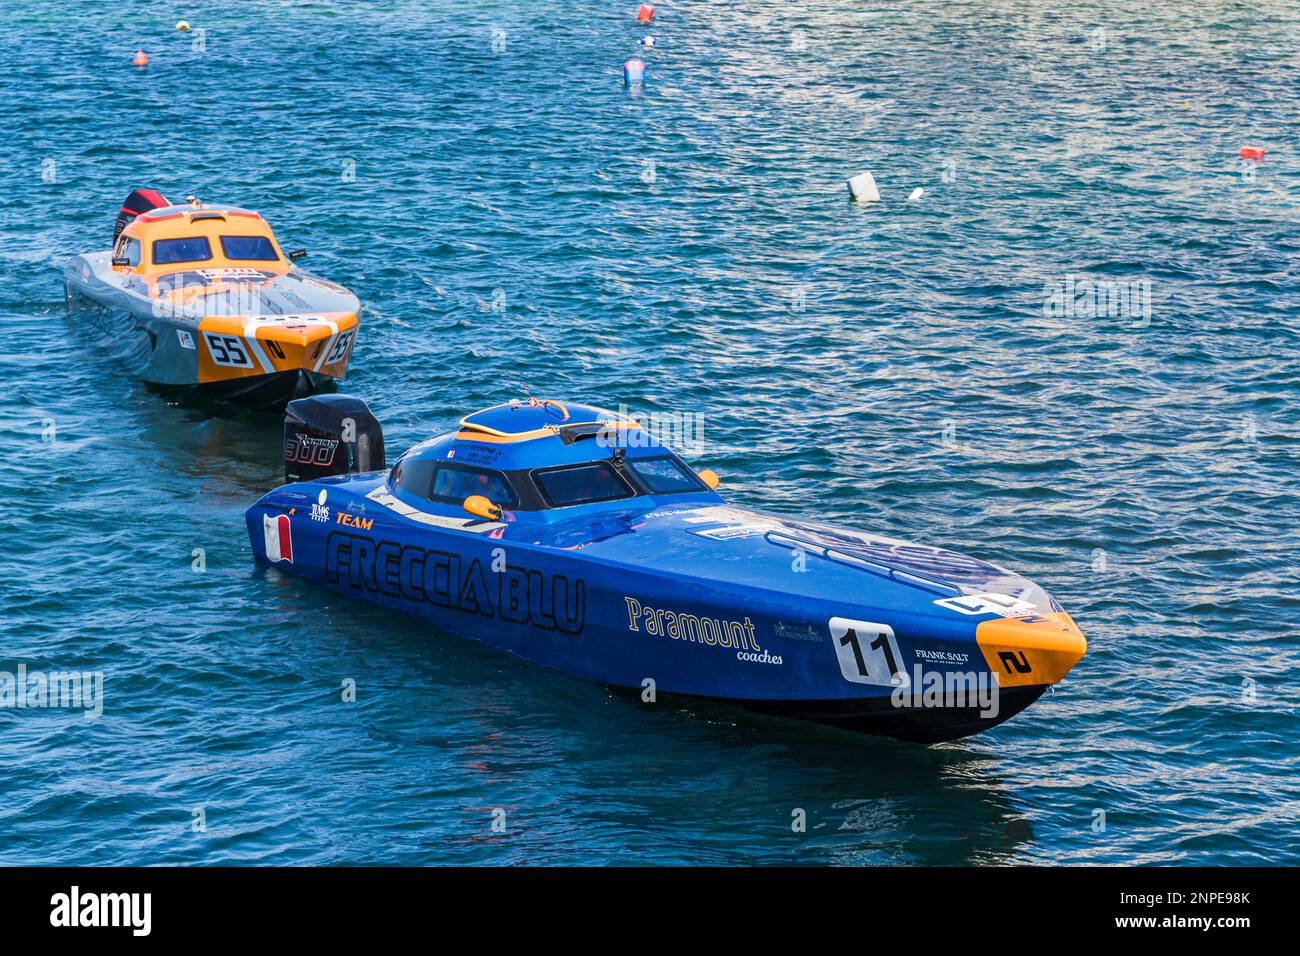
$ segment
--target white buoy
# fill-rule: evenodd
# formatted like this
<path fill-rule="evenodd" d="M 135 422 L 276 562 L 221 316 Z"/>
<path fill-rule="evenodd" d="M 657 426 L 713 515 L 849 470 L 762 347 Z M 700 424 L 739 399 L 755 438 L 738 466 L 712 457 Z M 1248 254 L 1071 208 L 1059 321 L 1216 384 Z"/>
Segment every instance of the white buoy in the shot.
<path fill-rule="evenodd" d="M 908 195 L 908 201 L 918 201 L 924 196 L 924 188 L 918 187 Z"/>
<path fill-rule="evenodd" d="M 652 36 L 646 36 L 638 41 L 640 45 L 651 47 L 656 46 L 656 39 Z"/>
<path fill-rule="evenodd" d="M 872 173 L 865 172 L 846 181 L 852 199 L 856 201 L 875 202 L 880 200 L 880 195 Z"/>
<path fill-rule="evenodd" d="M 184 20 L 179 20 L 176 25 L 176 30 L 182 32 L 187 32 L 191 30 L 191 27 L 188 21 Z"/>

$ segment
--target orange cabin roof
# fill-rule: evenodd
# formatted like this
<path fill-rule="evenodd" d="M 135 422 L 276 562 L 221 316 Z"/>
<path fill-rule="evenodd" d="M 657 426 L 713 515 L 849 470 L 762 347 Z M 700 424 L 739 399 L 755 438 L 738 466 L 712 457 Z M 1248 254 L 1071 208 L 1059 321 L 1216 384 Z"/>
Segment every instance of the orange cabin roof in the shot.
<path fill-rule="evenodd" d="M 199 206 L 186 204 L 158 208 L 142 214 L 125 227 L 113 251 L 114 256 L 123 255 L 128 238 L 141 243 L 139 264 L 135 266 L 117 266 L 117 270 L 139 274 L 160 275 L 197 269 L 250 268 L 284 274 L 291 268 L 269 225 L 259 213 L 235 207 Z M 208 239 L 210 258 L 180 262 L 154 263 L 154 243 L 160 240 L 203 237 Z M 226 257 L 220 240 L 222 236 L 266 237 L 276 253 L 276 259 L 235 259 Z"/>

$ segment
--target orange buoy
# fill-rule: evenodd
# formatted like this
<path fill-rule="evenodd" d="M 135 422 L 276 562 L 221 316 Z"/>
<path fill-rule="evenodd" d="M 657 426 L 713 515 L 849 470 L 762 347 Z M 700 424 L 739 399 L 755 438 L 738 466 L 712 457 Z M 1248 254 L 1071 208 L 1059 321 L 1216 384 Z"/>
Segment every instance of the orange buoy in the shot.
<path fill-rule="evenodd" d="M 132 61 L 133 65 L 137 67 L 146 67 L 149 63 L 149 57 L 142 49 L 138 49 Z"/>
<path fill-rule="evenodd" d="M 641 23 L 648 23 L 652 21 L 654 13 L 654 8 L 652 4 L 646 3 L 642 3 L 637 12 L 637 21 Z"/>
<path fill-rule="evenodd" d="M 1247 146 L 1241 148 L 1239 154 L 1240 158 L 1256 161 L 1260 161 L 1264 158 L 1265 152 L 1264 148 L 1260 147 Z"/>

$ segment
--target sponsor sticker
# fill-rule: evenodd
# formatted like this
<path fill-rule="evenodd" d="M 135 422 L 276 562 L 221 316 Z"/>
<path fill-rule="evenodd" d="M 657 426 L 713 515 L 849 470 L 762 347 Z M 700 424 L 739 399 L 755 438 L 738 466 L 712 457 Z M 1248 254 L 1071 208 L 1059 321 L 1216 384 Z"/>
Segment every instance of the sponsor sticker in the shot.
<path fill-rule="evenodd" d="M 969 662 L 969 654 L 962 652 L 958 652 L 942 650 L 929 650 L 918 648 L 914 651 L 919 660 L 930 663 L 945 664 L 964 664 Z"/>
<path fill-rule="evenodd" d="M 364 530 L 373 530 L 374 519 L 360 516 L 344 512 L 338 512 L 336 515 L 336 523 L 344 526 L 358 528 Z"/>
<path fill-rule="evenodd" d="M 783 665 L 783 658 L 768 651 L 759 645 L 755 628 L 749 616 L 739 620 L 692 614 L 667 608 L 657 608 L 644 604 L 637 598 L 625 596 L 628 618 L 628 631 L 635 633 L 734 652 L 737 660 L 754 663 Z"/>
<path fill-rule="evenodd" d="M 823 637 L 818 629 L 805 624 L 789 624 L 779 621 L 774 625 L 774 635 L 779 638 L 815 642 L 821 642 Z"/>
<path fill-rule="evenodd" d="M 472 464 L 488 464 L 495 463 L 501 456 L 502 452 L 500 448 L 482 444 L 463 442 L 458 447 L 450 450 L 457 454 L 459 458 Z M 449 458 L 454 456 L 448 454 Z"/>
<path fill-rule="evenodd" d="M 709 529 L 690 529 L 689 533 L 715 540 L 729 540 L 762 535 L 774 528 L 770 525 L 736 525 Z"/>
<path fill-rule="evenodd" d="M 196 345 L 193 336 L 188 330 L 182 329 L 176 329 L 179 342 L 182 348 L 189 350 L 196 350 Z"/>
<path fill-rule="evenodd" d="M 199 269 L 193 271 L 205 279 L 214 280 L 237 280 L 242 279 L 259 281 L 273 276 L 273 273 L 268 273 L 255 269 L 243 267 L 233 268 Z"/>
<path fill-rule="evenodd" d="M 1036 607 L 1031 603 L 1005 594 L 989 593 L 987 594 L 967 595 L 936 600 L 933 604 L 967 615 L 995 614 L 1003 617 L 1016 618 L 1030 616 L 1036 613 Z"/>

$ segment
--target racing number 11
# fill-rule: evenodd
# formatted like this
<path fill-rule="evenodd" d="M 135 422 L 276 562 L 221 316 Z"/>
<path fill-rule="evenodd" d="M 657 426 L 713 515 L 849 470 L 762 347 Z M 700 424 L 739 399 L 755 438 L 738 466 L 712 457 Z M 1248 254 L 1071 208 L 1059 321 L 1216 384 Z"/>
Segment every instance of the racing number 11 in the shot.
<path fill-rule="evenodd" d="M 840 640 L 841 645 L 851 646 L 860 677 L 871 677 L 863 657 L 858 635 L 855 629 L 850 628 Z M 884 633 L 879 633 L 870 646 L 871 650 L 883 651 L 888 667 L 888 674 L 892 676 L 898 673 L 897 665 L 891 648 Z"/>
<path fill-rule="evenodd" d="M 893 685 L 895 675 L 900 674 L 899 653 L 892 628 L 885 625 L 833 617 L 829 623 L 843 677 L 850 682 L 888 686 Z"/>
<path fill-rule="evenodd" d="M 841 646 L 851 646 L 855 660 L 859 675 L 863 677 L 869 677 L 870 675 L 863 658 L 856 629 L 850 628 L 839 640 Z"/>

